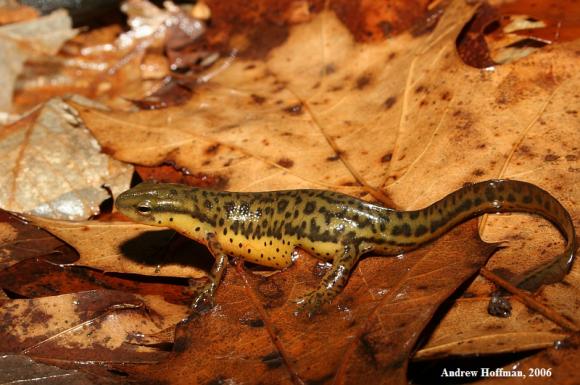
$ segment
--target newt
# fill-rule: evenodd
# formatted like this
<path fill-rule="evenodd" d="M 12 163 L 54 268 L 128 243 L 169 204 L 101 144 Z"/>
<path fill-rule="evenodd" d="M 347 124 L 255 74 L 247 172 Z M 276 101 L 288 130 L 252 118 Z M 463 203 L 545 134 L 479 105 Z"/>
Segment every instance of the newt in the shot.
<path fill-rule="evenodd" d="M 490 180 L 464 186 L 423 209 L 411 211 L 396 211 L 337 192 L 311 189 L 259 192 L 226 192 L 209 190 L 176 184 L 143 183 L 120 194 L 116 201 L 116 208 L 133 221 L 149 225 L 168 227 L 196 241 L 206 245 L 216 260 L 209 274 L 210 282 L 196 291 L 192 305 L 194 309 L 204 304 L 212 306 L 215 292 L 226 268 L 228 255 L 261 265 L 281 269 L 290 266 L 294 259 L 294 249 L 300 248 L 325 261 L 332 262 L 332 266 L 323 277 L 317 289 L 296 300 L 300 309 L 312 314 L 324 304 L 331 302 L 344 287 L 354 266 L 363 254 L 396 255 L 415 249 L 437 238 L 465 220 L 485 213 L 522 212 L 537 214 L 554 224 L 566 239 L 565 251 L 550 262 L 526 274 L 517 283 L 518 287 L 532 291 L 544 284 L 560 281 L 570 270 L 575 256 L 576 240 L 572 219 L 560 202 L 546 191 L 530 183 L 512 180 Z"/>

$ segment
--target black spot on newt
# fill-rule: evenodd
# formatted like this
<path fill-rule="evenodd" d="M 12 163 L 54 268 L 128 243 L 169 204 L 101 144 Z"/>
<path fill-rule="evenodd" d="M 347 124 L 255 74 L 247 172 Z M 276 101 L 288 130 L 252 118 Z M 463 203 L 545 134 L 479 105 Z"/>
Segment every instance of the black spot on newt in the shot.
<path fill-rule="evenodd" d="M 423 225 L 420 225 L 416 228 L 415 233 L 415 237 L 419 237 L 423 235 L 428 232 L 428 231 L 427 227 Z"/>
<path fill-rule="evenodd" d="M 395 226 L 392 228 L 391 235 L 396 236 L 400 235 L 403 232 L 400 226 Z"/>
<path fill-rule="evenodd" d="M 307 215 L 311 214 L 315 211 L 316 207 L 316 202 L 314 201 L 308 201 L 305 206 L 304 210 L 304 214 L 308 214 Z"/>
<path fill-rule="evenodd" d="M 281 213 L 285 211 L 288 206 L 289 202 L 287 199 L 282 199 L 278 201 L 277 208 L 278 213 Z"/>

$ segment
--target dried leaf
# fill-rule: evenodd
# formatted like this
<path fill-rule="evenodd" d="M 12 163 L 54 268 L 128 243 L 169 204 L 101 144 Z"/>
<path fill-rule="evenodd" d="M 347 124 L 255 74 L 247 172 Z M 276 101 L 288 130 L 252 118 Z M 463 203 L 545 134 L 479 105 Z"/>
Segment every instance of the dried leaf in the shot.
<path fill-rule="evenodd" d="M 29 225 L 19 218 L 5 211 L 0 210 L 0 271 L 12 266 L 22 261 L 33 258 L 43 258 L 53 261 L 62 263 L 71 262 L 76 259 L 76 255 L 73 250 L 60 240 L 55 238 L 45 231 Z"/>
<path fill-rule="evenodd" d="M 100 111 L 77 105 L 82 118 L 103 146 L 109 149 L 117 159 L 128 160 L 144 165 L 157 165 L 163 162 L 172 161 L 189 170 L 204 170 L 205 174 L 223 181 L 221 186 L 231 190 L 250 190 L 310 187 L 327 188 L 337 184 L 347 185 L 341 189 L 354 193 L 361 190 L 347 186 L 357 183 L 326 143 L 323 133 L 317 132 L 311 121 L 294 117 L 302 114 L 301 104 L 287 91 L 280 91 L 279 96 L 284 101 L 280 108 L 274 104 L 260 102 L 261 89 L 268 81 L 239 86 L 247 89 L 243 96 L 218 86 L 215 91 L 218 95 L 204 97 L 217 98 L 232 108 L 214 115 L 217 111 L 207 111 L 208 106 L 201 110 L 180 107 L 167 115 L 167 110 L 145 111 L 141 114 Z M 300 148 L 301 155 L 297 156 L 287 151 L 288 147 Z M 233 78 L 223 79 L 227 83 L 236 82 L 239 74 L 231 74 Z M 288 120 L 292 127 L 285 127 L 275 122 Z M 118 123 L 116 132 L 109 129 L 114 120 Z M 246 143 L 256 144 L 249 152 Z M 167 116 L 171 116 L 172 124 L 167 126 Z M 220 122 L 229 121 L 228 127 L 224 127 Z M 139 141 L 140 146 L 128 145 Z M 218 142 L 212 134 L 219 134 Z M 183 114 L 181 119 L 173 113 Z M 245 111 L 242 116 L 236 111 Z M 270 130 L 263 130 L 265 124 Z"/>
<path fill-rule="evenodd" d="M 121 7 L 128 17 L 128 24 L 132 29 L 121 37 L 120 41 L 126 45 L 137 44 L 131 40 L 154 40 L 146 44 L 155 44 L 154 41 L 162 41 L 166 39 L 168 34 L 175 33 L 178 29 L 183 34 L 183 38 L 188 42 L 195 41 L 204 31 L 205 27 L 203 22 L 190 17 L 172 3 L 168 2 L 164 4 L 165 9 L 160 9 L 150 2 L 142 0 L 129 0 Z"/>
<path fill-rule="evenodd" d="M 0 82 L 3 86 L 0 96 L 0 112 L 10 112 L 12 96 L 15 81 L 22 69 L 24 61 L 31 57 L 42 55 L 54 55 L 65 41 L 75 36 L 77 32 L 73 30 L 70 18 L 64 10 L 58 10 L 47 16 L 29 21 L 0 26 L 0 57 L 5 58 L 0 66 Z M 4 117 L 0 116 L 0 124 L 8 120 Z"/>
<path fill-rule="evenodd" d="M 168 3 L 169 10 L 163 10 L 145 1 L 132 1 L 126 3 L 124 7 L 129 13 L 130 30 L 123 31 L 118 24 L 92 30 L 68 41 L 57 55 L 40 57 L 35 57 L 28 61 L 16 86 L 14 113 L 23 113 L 44 102 L 52 96 L 60 96 L 67 94 L 80 94 L 114 106 L 131 107 L 131 101 L 142 98 L 150 94 L 159 87 L 159 83 L 168 72 L 167 59 L 159 60 L 160 56 L 158 51 L 169 37 L 177 31 L 191 40 L 203 33 L 203 24 Z M 97 10 L 98 4 L 89 2 L 72 10 L 78 20 L 92 15 L 97 17 L 115 2 L 105 4 Z"/>
<path fill-rule="evenodd" d="M 518 384 L 536 384 L 541 385 L 549 383 L 561 385 L 572 385 L 578 383 L 578 358 L 580 354 L 579 344 L 580 340 L 578 332 L 568 338 L 557 342 L 555 346 L 527 359 L 522 360 L 503 368 L 503 373 L 509 374 L 501 376 L 502 371 L 499 375 L 488 375 L 486 380 L 478 382 L 485 385 L 505 384 L 507 385 Z"/>
<path fill-rule="evenodd" d="M 4 129 L 0 136 L 0 156 L 5 160 L 2 164 L 0 182 L 0 206 L 6 209 L 21 212 L 26 212 L 49 217 L 73 220 L 85 219 L 99 213 L 99 204 L 110 196 L 101 185 L 108 185 L 115 195 L 127 188 L 131 177 L 132 168 L 101 153 L 101 148 L 84 126 L 74 111 L 60 99 L 53 99 L 45 104 L 38 112 Z"/>
<path fill-rule="evenodd" d="M 21 383 L 27 382 L 32 383 L 46 385 L 58 385 L 64 383 L 72 385 L 90 385 L 95 384 L 87 374 L 77 370 L 66 370 L 53 366 L 38 363 L 24 355 L 2 355 L 0 358 L 0 383 L 4 384 Z"/>
<path fill-rule="evenodd" d="M 107 272 L 129 273 L 155 276 L 190 277 L 205 277 L 204 271 L 191 265 L 195 252 L 186 259 L 179 255 L 172 255 L 167 258 L 162 258 L 165 249 L 175 232 L 150 226 L 126 222 L 101 222 L 91 221 L 77 222 L 54 220 L 38 217 L 26 216 L 27 220 L 40 227 L 61 239 L 76 249 L 80 256 L 75 265 L 92 267 Z"/>
<path fill-rule="evenodd" d="M 143 344 L 144 337 L 155 339 L 155 335 L 177 323 L 186 314 L 187 308 L 183 306 L 172 305 L 155 296 L 137 296 L 120 292 L 100 290 L 28 300 L 14 300 L 0 304 L 0 316 L 4 321 L 4 326 L 0 332 L 4 352 L 22 353 L 45 362 L 58 361 L 62 365 L 62 360 L 73 362 L 84 361 L 89 364 L 94 361 L 107 362 L 118 362 L 120 356 L 124 362 L 150 362 L 166 358 L 167 352 Z"/>
<path fill-rule="evenodd" d="M 82 292 L 84 291 L 108 289 L 143 295 L 154 295 L 161 296 L 167 301 L 171 303 L 189 305 L 191 301 L 191 295 L 188 289 L 188 282 L 184 279 L 165 279 L 147 280 L 140 276 L 132 275 L 110 274 L 92 269 L 67 265 L 58 265 L 45 260 L 37 261 L 29 259 L 0 272 L 0 281 L 12 298 L 34 298 Z"/>
<path fill-rule="evenodd" d="M 415 354 L 414 360 L 426 360 L 452 356 L 467 356 L 476 351 L 480 354 L 491 354 L 510 353 L 516 350 L 520 351 L 533 350 L 551 347 L 554 342 L 567 336 L 566 332 L 540 315 L 529 311 L 524 305 L 516 301 L 512 302 L 512 312 L 510 317 L 505 318 L 482 316 L 487 313 L 489 298 L 462 298 L 455 302 L 453 307 L 443 318 L 437 328 L 433 333 L 424 347 Z"/>
<path fill-rule="evenodd" d="M 0 3 L 0 25 L 8 24 L 30 20 L 35 19 L 39 17 L 39 12 L 34 8 L 24 5 L 17 3 L 16 0 L 10 1 L 6 1 L 2 0 Z"/>

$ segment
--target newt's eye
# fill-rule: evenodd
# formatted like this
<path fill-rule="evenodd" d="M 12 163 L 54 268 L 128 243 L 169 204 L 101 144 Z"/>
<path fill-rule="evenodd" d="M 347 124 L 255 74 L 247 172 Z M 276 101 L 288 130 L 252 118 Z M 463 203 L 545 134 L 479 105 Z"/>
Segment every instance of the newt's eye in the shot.
<path fill-rule="evenodd" d="M 139 203 L 136 208 L 139 214 L 145 215 L 149 215 L 151 213 L 152 209 L 150 203 L 151 202 L 145 201 Z"/>

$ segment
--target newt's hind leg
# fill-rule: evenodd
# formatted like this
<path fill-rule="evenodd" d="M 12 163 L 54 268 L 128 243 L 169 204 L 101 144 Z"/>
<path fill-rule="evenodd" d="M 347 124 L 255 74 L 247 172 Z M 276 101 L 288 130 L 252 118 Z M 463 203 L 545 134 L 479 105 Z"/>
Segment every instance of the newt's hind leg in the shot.
<path fill-rule="evenodd" d="M 199 312 L 203 312 L 210 309 L 214 306 L 214 298 L 216 290 L 221 281 L 227 265 L 228 256 L 224 253 L 220 243 L 217 240 L 215 234 L 211 233 L 207 235 L 207 242 L 209 250 L 215 258 L 215 262 L 208 276 L 209 280 L 207 284 L 197 287 L 193 287 L 191 288 L 193 299 L 191 306 L 192 310 Z"/>
<path fill-rule="evenodd" d="M 358 248 L 351 244 L 344 244 L 342 254 L 335 256 L 331 268 L 324 276 L 321 281 L 317 290 L 310 292 L 296 300 L 298 307 L 298 312 L 304 311 L 309 317 L 318 312 L 321 306 L 332 301 L 343 289 L 347 282 L 351 272 L 360 255 Z"/>

